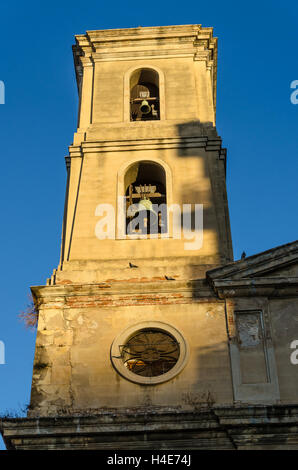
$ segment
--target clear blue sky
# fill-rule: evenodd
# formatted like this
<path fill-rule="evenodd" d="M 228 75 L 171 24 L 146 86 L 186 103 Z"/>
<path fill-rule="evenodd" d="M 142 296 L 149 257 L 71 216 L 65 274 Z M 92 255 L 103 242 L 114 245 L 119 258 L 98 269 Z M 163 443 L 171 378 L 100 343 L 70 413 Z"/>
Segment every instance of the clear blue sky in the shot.
<path fill-rule="evenodd" d="M 43 284 L 58 263 L 66 175 L 64 161 L 76 127 L 77 97 L 71 47 L 74 41 L 74 34 L 82 34 L 85 30 L 179 24 L 200 24 L 213 27 L 219 41 L 217 128 L 228 151 L 228 174 L 227 183 L 235 258 L 239 258 L 243 250 L 249 255 L 298 239 L 297 201 L 298 145 L 298 106 L 290 103 L 290 83 L 298 78 L 298 7 L 295 1 L 255 1 L 246 2 L 185 0 L 177 3 L 168 0 L 144 2 L 136 1 L 57 1 L 45 2 L 29 0 L 25 2 L 2 2 L 0 24 L 1 49 L 0 78 L 6 85 L 6 105 L 0 105 L 1 173 L 1 211 L 2 228 L 0 232 L 2 305 L 0 311 L 0 338 L 6 345 L 6 365 L 0 365 L 0 412 L 19 409 L 29 402 L 35 335 L 24 328 L 16 316 L 26 305 L 29 286 Z"/>

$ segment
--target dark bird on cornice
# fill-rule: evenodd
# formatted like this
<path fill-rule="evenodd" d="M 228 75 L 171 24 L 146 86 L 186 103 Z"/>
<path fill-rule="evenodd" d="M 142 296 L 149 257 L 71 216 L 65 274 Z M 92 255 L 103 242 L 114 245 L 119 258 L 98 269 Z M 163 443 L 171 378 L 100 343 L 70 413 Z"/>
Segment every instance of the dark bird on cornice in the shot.
<path fill-rule="evenodd" d="M 138 268 L 138 266 L 133 264 L 130 262 L 129 263 L 129 267 L 132 268 Z"/>
<path fill-rule="evenodd" d="M 246 254 L 244 250 L 241 256 L 241 260 L 244 260 L 246 258 Z"/>

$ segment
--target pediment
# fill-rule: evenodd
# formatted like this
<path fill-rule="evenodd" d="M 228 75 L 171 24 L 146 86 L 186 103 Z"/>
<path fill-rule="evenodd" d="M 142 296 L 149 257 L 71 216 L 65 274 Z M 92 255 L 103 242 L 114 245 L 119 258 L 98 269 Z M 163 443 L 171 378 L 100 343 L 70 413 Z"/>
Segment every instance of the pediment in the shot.
<path fill-rule="evenodd" d="M 212 281 L 219 280 L 236 280 L 256 278 L 273 278 L 277 280 L 276 278 L 284 279 L 288 277 L 293 278 L 298 277 L 298 241 L 293 242 L 277 247 L 229 264 L 212 270 L 207 272 L 207 278 Z"/>

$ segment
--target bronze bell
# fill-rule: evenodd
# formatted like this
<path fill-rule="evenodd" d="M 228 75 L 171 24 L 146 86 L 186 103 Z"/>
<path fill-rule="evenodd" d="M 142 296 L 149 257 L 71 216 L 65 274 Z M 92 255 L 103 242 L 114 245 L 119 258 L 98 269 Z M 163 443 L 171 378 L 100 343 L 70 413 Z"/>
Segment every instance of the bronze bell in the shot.
<path fill-rule="evenodd" d="M 151 106 L 149 104 L 147 100 L 143 100 L 140 107 L 140 110 L 142 114 L 149 114 L 151 110 Z"/>
<path fill-rule="evenodd" d="M 154 210 L 152 206 L 152 202 L 148 199 L 143 198 L 145 199 L 141 199 L 139 203 L 130 205 L 128 209 L 127 210 L 127 216 L 130 217 L 135 217 L 137 213 L 139 213 L 145 211 L 149 211 L 152 216 L 153 214 L 154 218 L 154 220 L 153 218 L 154 224 L 158 219 L 158 215 Z"/>
<path fill-rule="evenodd" d="M 152 201 L 151 203 L 150 199 L 143 199 L 138 203 L 139 212 L 146 210 L 144 211 L 149 211 L 151 215 L 154 215 L 154 222 L 157 222 L 158 216 L 158 215 L 154 210 L 152 206 Z"/>

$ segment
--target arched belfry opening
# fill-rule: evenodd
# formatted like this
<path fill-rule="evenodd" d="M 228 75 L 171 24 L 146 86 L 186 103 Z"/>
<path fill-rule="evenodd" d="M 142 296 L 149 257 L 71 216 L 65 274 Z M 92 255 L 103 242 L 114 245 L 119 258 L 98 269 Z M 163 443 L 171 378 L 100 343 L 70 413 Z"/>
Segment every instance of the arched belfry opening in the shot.
<path fill-rule="evenodd" d="M 166 174 L 164 168 L 160 165 L 154 162 L 146 161 L 141 161 L 135 163 L 129 167 L 124 177 L 124 181 L 126 204 L 126 234 L 131 235 L 136 235 L 157 234 L 167 233 L 167 215 Z"/>
<path fill-rule="evenodd" d="M 143 68 L 145 69 L 139 69 L 133 72 L 130 78 L 130 120 L 133 121 L 156 120 L 160 119 L 159 85 L 159 75 L 154 69 Z"/>

